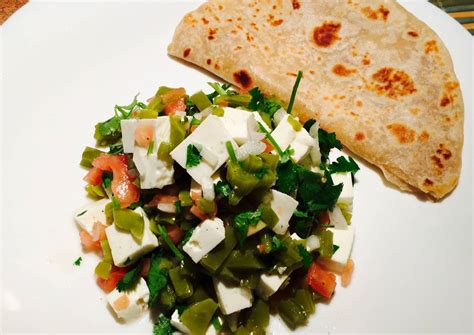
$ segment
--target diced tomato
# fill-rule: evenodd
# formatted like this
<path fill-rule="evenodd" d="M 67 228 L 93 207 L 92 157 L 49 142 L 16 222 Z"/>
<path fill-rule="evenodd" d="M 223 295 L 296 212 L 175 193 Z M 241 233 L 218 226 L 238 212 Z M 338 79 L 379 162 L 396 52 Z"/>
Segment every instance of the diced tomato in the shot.
<path fill-rule="evenodd" d="M 133 179 L 129 174 L 127 165 L 128 157 L 125 155 L 101 155 L 95 159 L 92 163 L 93 166 L 104 171 L 113 171 L 113 178 L 111 188 L 114 195 L 117 199 L 122 209 L 129 206 L 133 203 L 139 201 L 139 188 L 133 184 Z"/>
<path fill-rule="evenodd" d="M 311 288 L 322 296 L 329 299 L 332 295 L 335 289 L 336 285 L 336 276 L 332 273 L 324 270 L 320 267 L 316 261 L 312 263 L 312 264 L 308 271 L 306 278 L 306 282 Z"/>
<path fill-rule="evenodd" d="M 103 171 L 100 169 L 93 167 L 84 178 L 85 181 L 90 184 L 96 186 L 101 184 L 102 182 L 102 177 Z"/>
<path fill-rule="evenodd" d="M 186 106 L 184 98 L 179 98 L 179 99 L 170 103 L 166 105 L 164 109 L 164 113 L 167 115 L 173 115 L 178 111 L 184 111 L 186 110 Z"/>
<path fill-rule="evenodd" d="M 148 148 L 150 144 L 154 137 L 154 129 L 152 125 L 150 124 L 141 124 L 143 125 L 138 125 L 135 131 L 134 138 L 135 136 L 135 141 L 137 145 L 144 148 Z"/>
<path fill-rule="evenodd" d="M 151 262 L 151 258 L 143 258 L 141 261 L 141 267 L 140 274 L 142 277 L 147 278 L 150 268 Z"/>
<path fill-rule="evenodd" d="M 201 211 L 197 205 L 193 205 L 190 210 L 191 213 L 200 219 L 204 221 L 204 220 L 208 219 L 208 215 Z"/>
<path fill-rule="evenodd" d="M 175 245 L 177 244 L 183 239 L 184 235 L 184 231 L 179 228 L 176 224 L 172 225 L 168 225 L 167 228 L 167 232 L 170 239 Z"/>
<path fill-rule="evenodd" d="M 271 153 L 274 149 L 274 148 L 268 140 L 268 139 L 265 138 L 263 141 L 263 142 L 265 145 L 265 153 Z"/>
<path fill-rule="evenodd" d="M 106 226 L 99 222 L 95 222 L 93 227 L 92 236 L 92 240 L 95 241 L 99 241 L 106 240 L 107 238 L 105 230 Z"/>
<path fill-rule="evenodd" d="M 223 100 L 219 102 L 219 106 L 222 107 L 228 107 L 229 105 L 227 101 Z"/>
<path fill-rule="evenodd" d="M 173 204 L 173 205 L 180 199 L 176 196 L 172 195 L 168 195 L 156 194 L 148 204 L 147 202 L 147 206 L 151 207 L 155 207 L 160 204 Z"/>
<path fill-rule="evenodd" d="M 341 283 L 343 287 L 347 287 L 350 283 L 351 282 L 352 274 L 354 270 L 354 263 L 352 259 L 349 259 L 346 265 L 342 271 L 341 279 Z"/>
<path fill-rule="evenodd" d="M 93 252 L 98 252 L 102 250 L 101 248 L 100 241 L 98 240 L 94 241 L 92 237 L 87 231 L 83 230 L 80 233 L 80 240 L 83 247 L 86 252 L 95 251 Z"/>
<path fill-rule="evenodd" d="M 190 194 L 191 199 L 195 202 L 202 198 L 202 191 L 200 190 L 198 191 L 191 191 Z"/>
<path fill-rule="evenodd" d="M 166 105 L 175 101 L 181 98 L 184 98 L 186 94 L 186 90 L 183 88 L 175 88 L 177 89 L 172 89 L 160 95 L 161 101 Z"/>
<path fill-rule="evenodd" d="M 319 220 L 320 224 L 324 225 L 328 225 L 330 222 L 330 220 L 328 211 L 323 211 L 319 216 Z"/>
<path fill-rule="evenodd" d="M 110 274 L 108 279 L 105 280 L 98 277 L 97 280 L 97 284 L 107 293 L 111 292 L 112 291 L 116 288 L 118 281 L 119 281 L 124 277 L 127 272 L 127 268 L 120 268 L 113 266 L 113 268 Z"/>

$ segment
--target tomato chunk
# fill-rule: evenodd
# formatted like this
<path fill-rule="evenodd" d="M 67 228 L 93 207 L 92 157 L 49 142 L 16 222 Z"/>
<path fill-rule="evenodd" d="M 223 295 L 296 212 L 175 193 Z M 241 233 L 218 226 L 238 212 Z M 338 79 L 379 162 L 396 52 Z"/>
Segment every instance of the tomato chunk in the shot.
<path fill-rule="evenodd" d="M 186 110 L 186 106 L 184 98 L 179 98 L 179 99 L 170 103 L 166 105 L 164 109 L 164 113 L 167 115 L 173 115 L 178 111 L 184 111 Z"/>
<path fill-rule="evenodd" d="M 129 175 L 127 165 L 128 157 L 125 155 L 101 155 L 92 162 L 92 166 L 103 171 L 112 171 L 113 177 L 111 188 L 114 195 L 117 199 L 122 209 L 129 206 L 133 203 L 139 201 L 139 188 L 132 183 L 134 178 Z"/>
<path fill-rule="evenodd" d="M 98 277 L 97 280 L 97 284 L 107 293 L 111 292 L 112 291 L 116 288 L 118 281 L 119 281 L 124 277 L 127 272 L 127 268 L 120 268 L 113 266 L 113 268 L 110 274 L 108 279 L 104 280 L 104 279 Z"/>
<path fill-rule="evenodd" d="M 183 239 L 184 235 L 184 231 L 182 230 L 176 224 L 174 225 L 168 225 L 166 229 L 167 229 L 167 232 L 170 239 L 175 245 L 177 244 Z"/>
<path fill-rule="evenodd" d="M 324 270 L 320 267 L 316 261 L 314 261 L 308 271 L 306 278 L 306 282 L 314 291 L 318 293 L 322 296 L 329 299 L 332 295 L 335 289 L 336 285 L 336 276 L 332 273 Z"/>
<path fill-rule="evenodd" d="M 83 230 L 80 233 L 80 240 L 86 252 L 92 252 L 90 251 L 98 252 L 102 250 L 100 243 L 100 240 L 94 240 L 92 236 L 87 232 L 87 231 Z"/>
<path fill-rule="evenodd" d="M 102 182 L 102 177 L 103 171 L 100 169 L 93 167 L 84 178 L 85 181 L 90 184 L 96 186 L 101 184 Z"/>

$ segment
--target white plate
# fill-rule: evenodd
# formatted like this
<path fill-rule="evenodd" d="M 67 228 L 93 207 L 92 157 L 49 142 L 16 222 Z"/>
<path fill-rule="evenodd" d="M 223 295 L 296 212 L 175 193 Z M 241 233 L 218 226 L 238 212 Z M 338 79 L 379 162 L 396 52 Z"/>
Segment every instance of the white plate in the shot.
<path fill-rule="evenodd" d="M 98 258 L 85 254 L 81 267 L 72 266 L 73 261 L 82 254 L 77 231 L 72 219 L 73 210 L 87 201 L 83 192 L 85 171 L 78 166 L 83 146 L 92 144 L 93 124 L 110 116 L 115 103 L 127 103 L 139 91 L 144 98 L 150 96 L 158 85 L 186 86 L 191 92 L 206 87 L 209 76 L 169 58 L 165 51 L 175 27 L 184 13 L 196 7 L 196 3 L 170 2 L 63 3 L 57 2 L 30 2 L 1 28 L 3 46 L 2 79 L 2 219 L 1 226 L 3 331 L 31 333 L 75 332 L 90 333 L 119 332 L 152 334 L 148 318 L 129 326 L 117 323 L 107 308 L 104 295 L 94 282 L 93 270 Z M 465 142 L 460 184 L 452 194 L 440 203 L 424 202 L 409 194 L 402 193 L 384 183 L 379 173 L 363 164 L 358 177 L 353 224 L 357 231 L 353 255 L 356 265 L 353 282 L 346 290 L 340 287 L 329 305 L 321 305 L 307 328 L 300 328 L 299 333 L 356 332 L 470 332 L 472 316 L 472 77 L 472 38 L 452 19 L 425 1 L 406 1 L 405 6 L 433 28 L 447 45 L 452 54 L 466 103 Z M 275 333 L 285 333 L 289 330 L 276 318 L 270 328 Z"/>

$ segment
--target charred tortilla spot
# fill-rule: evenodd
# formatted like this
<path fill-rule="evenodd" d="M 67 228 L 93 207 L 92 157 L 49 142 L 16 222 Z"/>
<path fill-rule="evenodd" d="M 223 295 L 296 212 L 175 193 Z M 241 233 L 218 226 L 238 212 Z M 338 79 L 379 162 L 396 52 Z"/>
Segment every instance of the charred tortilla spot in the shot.
<path fill-rule="evenodd" d="M 449 96 L 446 95 L 441 99 L 440 104 L 441 107 L 445 107 L 451 103 L 451 98 L 450 100 Z"/>
<path fill-rule="evenodd" d="M 216 63 L 215 62 L 214 67 L 216 70 L 220 70 L 220 67 L 218 63 Z"/>
<path fill-rule="evenodd" d="M 414 115 L 417 115 L 420 111 L 420 109 L 416 108 L 412 108 L 411 110 L 410 108 L 410 113 Z"/>
<path fill-rule="evenodd" d="M 225 8 L 220 4 L 219 3 L 218 8 L 219 10 L 223 10 Z"/>
<path fill-rule="evenodd" d="M 356 102 L 356 106 L 358 107 L 362 107 L 363 106 L 363 102 L 361 100 L 357 100 Z"/>
<path fill-rule="evenodd" d="M 206 63 L 209 65 L 211 65 L 212 61 L 211 59 L 207 59 Z"/>
<path fill-rule="evenodd" d="M 425 54 L 428 54 L 432 52 L 439 52 L 439 47 L 438 49 L 437 42 L 434 40 L 430 40 L 425 43 L 425 48 L 424 50 Z"/>
<path fill-rule="evenodd" d="M 449 160 L 452 156 L 452 154 L 450 150 L 446 148 L 445 148 L 443 144 L 440 144 L 439 147 L 440 148 L 436 150 L 436 153 L 440 156 L 442 156 L 445 160 Z"/>
<path fill-rule="evenodd" d="M 333 44 L 338 40 L 340 40 L 338 33 L 341 28 L 341 24 L 333 22 L 325 22 L 320 26 L 315 27 L 313 34 L 313 39 L 316 45 L 319 47 L 327 48 Z"/>
<path fill-rule="evenodd" d="M 415 38 L 419 37 L 419 34 L 417 32 L 413 31 L 411 31 L 407 32 L 408 35 Z"/>
<path fill-rule="evenodd" d="M 406 144 L 414 142 L 415 136 L 415 132 L 414 130 L 409 128 L 402 124 L 389 124 L 391 125 L 387 125 L 387 130 L 388 128 L 395 137 L 396 137 L 400 144 Z"/>
<path fill-rule="evenodd" d="M 358 141 L 362 141 L 366 138 L 365 137 L 364 133 L 360 132 L 357 132 L 355 135 L 355 139 Z"/>
<path fill-rule="evenodd" d="M 287 72 L 287 75 L 297 77 L 297 73 L 291 72 Z"/>
<path fill-rule="evenodd" d="M 253 37 L 250 33 L 247 32 L 246 34 L 246 38 L 248 42 L 253 42 L 254 38 Z"/>
<path fill-rule="evenodd" d="M 372 77 L 375 82 L 370 88 L 374 91 L 379 95 L 384 95 L 390 98 L 395 99 L 399 97 L 408 95 L 412 94 L 416 92 L 415 84 L 409 75 L 403 71 L 398 70 L 388 67 L 382 68 L 372 75 Z"/>
<path fill-rule="evenodd" d="M 186 58 L 188 57 L 191 51 L 191 49 L 189 48 L 185 48 L 187 49 L 184 49 L 183 53 L 183 57 Z"/>
<path fill-rule="evenodd" d="M 431 186 L 433 185 L 433 181 L 427 178 L 426 178 L 423 183 L 424 186 Z"/>
<path fill-rule="evenodd" d="M 218 28 L 209 28 L 208 33 L 208 39 L 211 40 L 215 39 L 215 36 L 218 30 Z"/>
<path fill-rule="evenodd" d="M 422 131 L 420 135 L 419 134 L 418 139 L 420 142 L 424 142 L 428 140 L 429 138 L 429 133 L 425 131 Z"/>
<path fill-rule="evenodd" d="M 444 165 L 442 163 L 440 158 L 434 155 L 430 157 L 432 158 L 431 159 L 433 163 L 436 167 L 440 169 L 444 168 Z"/>
<path fill-rule="evenodd" d="M 387 8 L 382 5 L 377 8 L 378 9 L 373 9 L 370 7 L 366 7 L 362 8 L 362 13 L 369 19 L 374 20 L 378 20 L 387 21 L 390 12 Z"/>
<path fill-rule="evenodd" d="M 284 21 L 283 19 L 279 19 L 274 21 L 270 24 L 273 26 L 277 26 L 281 25 Z"/>
<path fill-rule="evenodd" d="M 209 21 L 204 17 L 202 17 L 201 19 L 204 25 L 205 23 L 205 25 L 209 24 Z"/>
<path fill-rule="evenodd" d="M 350 76 L 356 72 L 356 70 L 347 68 L 345 65 L 341 64 L 337 64 L 332 68 L 332 72 L 336 75 L 345 77 Z"/>
<path fill-rule="evenodd" d="M 301 4 L 300 4 L 299 0 L 292 0 L 292 6 L 294 10 L 296 10 L 301 8 Z"/>
<path fill-rule="evenodd" d="M 368 54 L 365 54 L 364 57 L 361 62 L 364 65 L 370 65 L 371 61 L 370 56 L 369 58 Z"/>
<path fill-rule="evenodd" d="M 245 89 L 249 89 L 252 85 L 252 79 L 246 70 L 241 70 L 234 73 L 233 74 L 234 81 L 241 87 Z"/>
<path fill-rule="evenodd" d="M 309 73 L 314 75 L 315 73 L 315 71 L 313 70 L 309 70 Z"/>

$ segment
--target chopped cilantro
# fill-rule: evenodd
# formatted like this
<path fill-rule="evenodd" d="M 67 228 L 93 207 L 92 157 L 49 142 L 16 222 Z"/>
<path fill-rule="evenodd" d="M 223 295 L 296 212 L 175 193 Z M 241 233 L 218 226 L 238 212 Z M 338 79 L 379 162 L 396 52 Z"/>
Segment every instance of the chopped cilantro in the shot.
<path fill-rule="evenodd" d="M 122 208 L 120 206 L 120 204 L 115 196 L 112 196 L 111 201 L 112 201 L 112 205 L 114 209 L 118 209 Z"/>
<path fill-rule="evenodd" d="M 182 212 L 181 202 L 182 201 L 178 200 L 174 203 L 176 209 L 176 213 L 178 213 L 178 214 Z"/>
<path fill-rule="evenodd" d="M 232 192 L 232 190 L 229 184 L 226 182 L 219 180 L 215 185 L 214 183 L 214 187 L 216 194 L 224 197 L 228 197 Z"/>
<path fill-rule="evenodd" d="M 199 120 L 193 116 L 192 121 L 191 119 L 190 125 L 192 126 L 196 125 L 197 126 L 201 124 L 201 121 Z"/>
<path fill-rule="evenodd" d="M 303 74 L 302 71 L 298 71 L 297 77 L 295 83 L 293 87 L 292 92 L 288 106 L 287 111 L 288 114 L 291 114 L 297 91 Z"/>
<path fill-rule="evenodd" d="M 188 306 L 184 304 L 179 304 L 175 305 L 176 310 L 178 311 L 178 315 L 181 316 L 184 311 L 188 308 Z"/>
<path fill-rule="evenodd" d="M 308 237 L 310 235 L 313 225 L 313 223 L 309 220 L 297 220 L 294 225 L 294 230 L 297 235 L 304 238 Z M 308 218 L 309 214 L 305 213 Z"/>
<path fill-rule="evenodd" d="M 207 96 L 211 101 L 216 97 L 220 95 L 227 95 L 228 93 L 227 91 L 230 86 L 229 84 L 225 84 L 221 85 L 218 83 L 210 83 L 209 81 L 208 85 L 212 87 L 212 88 L 216 91 L 212 93 L 207 95 Z"/>
<path fill-rule="evenodd" d="M 316 120 L 312 119 L 310 119 L 306 121 L 303 126 L 304 129 L 309 132 L 311 128 L 316 122 Z"/>
<path fill-rule="evenodd" d="M 301 218 L 308 218 L 308 214 L 306 212 L 298 210 L 294 210 L 296 211 L 292 214 L 296 217 Z"/>
<path fill-rule="evenodd" d="M 249 225 L 255 226 L 260 221 L 262 214 L 262 209 L 258 209 L 254 212 L 250 211 L 241 213 L 234 217 L 234 225 L 236 232 L 237 238 L 242 246 L 245 240 L 246 240 L 248 231 Z"/>
<path fill-rule="evenodd" d="M 302 261 L 305 268 L 309 268 L 311 265 L 313 261 L 313 257 L 306 249 L 303 245 L 299 244 L 298 246 L 298 250 L 299 254 L 302 258 Z"/>
<path fill-rule="evenodd" d="M 147 284 L 150 292 L 150 296 L 149 305 L 153 307 L 156 305 L 158 295 L 161 290 L 167 285 L 168 281 L 168 269 L 161 268 L 161 263 L 164 259 L 160 253 L 154 253 L 151 258 L 150 267 L 147 279 Z"/>
<path fill-rule="evenodd" d="M 74 262 L 73 264 L 76 266 L 80 266 L 82 261 L 82 257 L 78 257 Z"/>
<path fill-rule="evenodd" d="M 264 176 L 268 171 L 268 169 L 264 167 L 261 170 L 253 174 L 259 179 L 262 179 Z"/>
<path fill-rule="evenodd" d="M 192 229 L 188 229 L 185 233 L 183 239 L 181 243 L 184 244 L 188 242 L 191 237 L 194 230 L 194 228 L 190 228 Z"/>
<path fill-rule="evenodd" d="M 162 225 L 158 224 L 157 223 L 157 227 L 159 234 L 168 246 L 170 249 L 179 260 L 183 260 L 184 258 L 183 254 L 181 252 L 173 243 L 169 237 L 167 232 L 165 228 Z"/>
<path fill-rule="evenodd" d="M 123 145 L 121 141 L 118 142 L 110 145 L 109 146 L 109 153 L 117 155 L 122 154 L 124 153 L 123 149 Z"/>
<path fill-rule="evenodd" d="M 261 111 L 272 116 L 282 107 L 282 103 L 273 97 L 265 97 L 263 93 L 259 90 L 260 89 L 256 87 L 248 91 L 252 98 L 248 106 L 252 110 L 257 111 Z"/>
<path fill-rule="evenodd" d="M 318 132 L 319 145 L 322 159 L 323 162 L 326 162 L 328 158 L 331 148 L 333 148 L 342 149 L 342 145 L 340 141 L 336 138 L 336 134 L 334 133 L 329 133 L 323 130 L 324 129 L 319 129 Z"/>
<path fill-rule="evenodd" d="M 124 263 L 125 267 L 126 266 L 131 263 L 132 259 L 129 257 L 128 256 Z"/>
<path fill-rule="evenodd" d="M 147 149 L 147 155 L 148 157 L 151 153 L 152 155 L 152 153 L 154 149 L 154 140 L 153 140 L 151 141 L 150 142 L 150 143 Z"/>
<path fill-rule="evenodd" d="M 331 173 L 346 172 L 350 172 L 354 174 L 360 169 L 356 162 L 351 158 L 353 157 L 349 157 L 349 160 L 342 156 L 341 156 L 337 158 L 337 161 L 332 163 L 327 167 L 329 172 Z"/>
<path fill-rule="evenodd" d="M 338 245 L 334 245 L 333 243 L 333 255 L 340 247 Z"/>
<path fill-rule="evenodd" d="M 132 209 L 133 210 L 139 207 L 143 206 L 143 202 L 141 201 L 137 201 L 139 202 L 132 203 L 129 207 L 129 209 Z"/>
<path fill-rule="evenodd" d="M 201 156 L 199 151 L 193 144 L 189 144 L 187 147 L 186 162 L 186 168 L 188 168 L 193 167 L 199 165 L 200 162 L 202 157 Z"/>
<path fill-rule="evenodd" d="M 118 281 L 117 286 L 117 290 L 120 292 L 132 290 L 136 285 L 140 277 L 139 275 L 141 267 L 140 266 L 136 266 L 135 268 L 127 272 L 125 275 L 122 279 Z"/>
<path fill-rule="evenodd" d="M 287 194 L 294 197 L 296 195 L 296 191 L 298 187 L 298 165 L 291 161 L 292 160 L 288 160 L 284 163 L 280 163 L 277 168 L 277 176 L 278 176 L 277 180 L 276 187 L 279 191 Z"/>
<path fill-rule="evenodd" d="M 219 332 L 221 330 L 222 326 L 222 325 L 220 321 L 218 316 L 215 316 L 211 321 L 211 323 L 216 331 Z"/>
<path fill-rule="evenodd" d="M 273 252 L 285 249 L 285 247 L 283 243 L 281 241 L 277 236 L 273 236 L 272 239 L 271 244 L 272 242 L 272 250 Z"/>
<path fill-rule="evenodd" d="M 102 185 L 105 190 L 111 186 L 112 178 L 113 180 L 113 175 L 111 171 L 104 171 L 102 175 Z"/>
<path fill-rule="evenodd" d="M 153 335 L 169 335 L 173 334 L 173 330 L 172 328 L 170 319 L 165 316 L 166 315 L 160 314 L 156 323 L 154 324 L 153 329 Z"/>
<path fill-rule="evenodd" d="M 78 216 L 75 217 L 79 217 L 83 215 L 88 211 L 86 210 L 84 210 L 84 211 L 76 215 Z"/>

